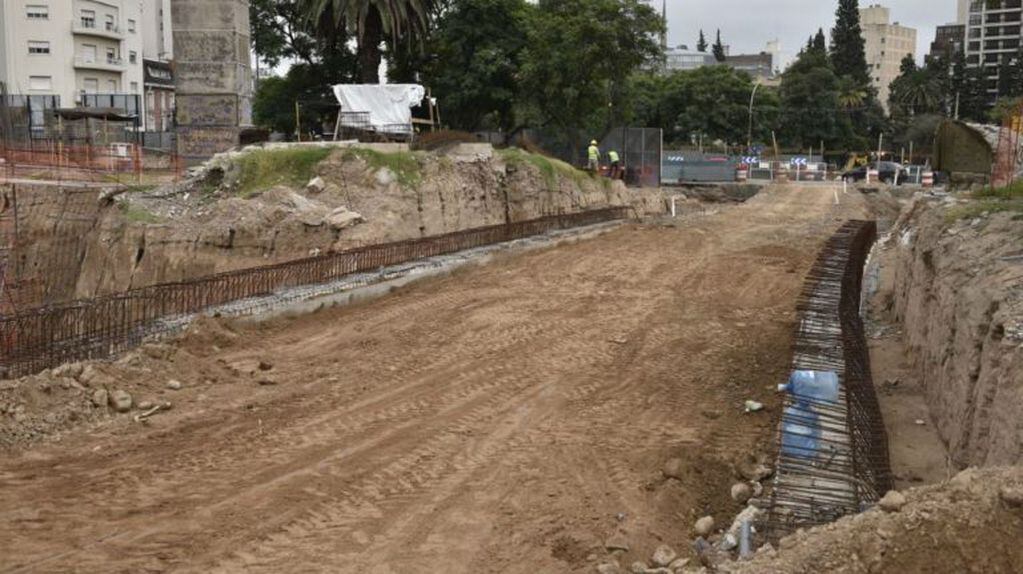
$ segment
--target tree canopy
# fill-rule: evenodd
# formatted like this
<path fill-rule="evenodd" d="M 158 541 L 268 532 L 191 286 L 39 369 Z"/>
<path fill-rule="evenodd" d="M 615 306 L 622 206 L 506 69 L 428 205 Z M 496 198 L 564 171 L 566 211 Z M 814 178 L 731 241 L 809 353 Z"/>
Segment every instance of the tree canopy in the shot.
<path fill-rule="evenodd" d="M 727 56 L 725 48 L 721 38 L 721 30 L 717 30 L 716 40 L 712 48 L 712 52 L 717 62 L 726 62 Z"/>

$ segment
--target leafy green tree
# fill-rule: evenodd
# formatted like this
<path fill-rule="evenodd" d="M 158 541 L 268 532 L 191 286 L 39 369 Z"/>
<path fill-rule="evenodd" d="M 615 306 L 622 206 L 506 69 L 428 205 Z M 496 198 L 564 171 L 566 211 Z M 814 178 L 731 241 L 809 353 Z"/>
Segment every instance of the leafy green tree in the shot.
<path fill-rule="evenodd" d="M 357 50 L 359 77 L 363 83 L 378 83 L 382 53 L 381 44 L 388 40 L 392 45 L 420 40 L 429 33 L 432 18 L 439 7 L 438 0 L 297 0 L 298 11 L 318 28 L 327 33 L 331 31 L 354 35 L 358 45 Z"/>
<path fill-rule="evenodd" d="M 646 3 L 639 0 L 539 0 L 538 7 L 530 12 L 528 41 L 522 55 L 523 63 L 520 70 L 522 81 L 521 101 L 530 107 L 526 111 L 537 126 L 596 129 L 619 121 L 628 107 L 626 81 L 635 70 L 660 61 L 662 53 L 658 38 L 663 28 L 663 21 L 659 14 Z"/>
<path fill-rule="evenodd" d="M 834 72 L 837 76 L 850 76 L 864 86 L 869 85 L 870 79 L 865 53 L 865 42 L 862 35 L 859 12 L 858 0 L 839 0 L 839 5 L 836 12 L 836 24 L 832 31 L 831 38 L 831 61 Z"/>
<path fill-rule="evenodd" d="M 893 118 L 900 116 L 912 117 L 919 114 L 938 114 L 943 112 L 944 104 L 943 83 L 941 77 L 935 73 L 935 69 L 929 66 L 918 68 L 911 56 L 903 60 L 901 67 L 902 71 L 901 75 L 892 82 L 889 105 Z"/>
<path fill-rule="evenodd" d="M 1003 56 L 999 70 L 998 93 L 998 98 L 1012 98 L 1023 95 L 1023 47 L 1015 54 Z"/>
<path fill-rule="evenodd" d="M 508 131 L 515 127 L 515 105 L 520 93 L 519 69 L 529 31 L 527 26 L 533 6 L 524 0 L 457 0 L 437 21 L 436 31 L 428 43 L 429 63 L 425 66 L 423 80 L 442 102 L 445 121 L 455 128 L 469 130 L 498 128 Z"/>
<path fill-rule="evenodd" d="M 325 82 L 322 72 L 323 66 L 301 62 L 293 65 L 284 77 L 273 77 L 265 78 L 260 82 L 253 101 L 253 120 L 256 125 L 289 135 L 295 134 L 295 103 L 299 104 L 301 109 L 302 133 L 319 132 L 325 124 L 331 124 L 336 116 L 337 107 L 328 82 Z"/>
<path fill-rule="evenodd" d="M 781 108 L 780 128 L 783 142 L 802 148 L 824 142 L 830 148 L 843 144 L 848 132 L 847 118 L 837 112 L 841 108 L 839 79 L 834 72 L 825 52 L 815 49 L 811 40 L 809 48 L 801 52 L 794 63 L 783 74 L 780 90 Z"/>
<path fill-rule="evenodd" d="M 952 112 L 958 106 L 958 117 L 964 120 L 982 122 L 986 120 L 989 106 L 989 95 L 987 91 L 987 81 L 983 67 L 977 66 L 968 66 L 964 54 L 958 53 L 953 62 L 950 83 L 950 94 L 952 102 Z"/>
<path fill-rule="evenodd" d="M 716 40 L 712 48 L 712 52 L 717 62 L 725 62 L 727 58 L 726 50 L 722 42 L 720 28 L 717 32 Z"/>
<path fill-rule="evenodd" d="M 811 44 L 813 50 L 815 50 L 819 54 L 827 54 L 827 41 L 824 33 L 822 28 L 819 28 L 818 32 L 814 37 Z"/>
<path fill-rule="evenodd" d="M 696 47 L 698 52 L 705 53 L 708 47 L 708 43 L 705 37 L 703 29 L 701 29 L 699 34 L 699 38 Z"/>

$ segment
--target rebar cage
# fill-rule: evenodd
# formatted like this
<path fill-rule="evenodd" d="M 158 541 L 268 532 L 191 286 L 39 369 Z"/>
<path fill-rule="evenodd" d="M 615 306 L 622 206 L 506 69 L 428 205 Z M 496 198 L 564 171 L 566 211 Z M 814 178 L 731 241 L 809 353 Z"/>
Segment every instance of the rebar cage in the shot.
<path fill-rule="evenodd" d="M 839 381 L 838 399 L 834 401 L 787 392 L 779 432 L 779 450 L 773 487 L 768 497 L 767 508 L 758 530 L 761 541 L 775 543 L 798 529 L 831 522 L 843 516 L 860 512 L 875 504 L 892 486 L 887 436 L 871 374 L 870 360 L 861 312 L 861 292 L 864 268 L 877 234 L 876 222 L 870 221 L 848 221 L 829 239 L 807 277 L 797 305 L 798 316 L 793 353 L 793 371 L 811 371 L 836 373 Z M 786 433 L 816 437 L 803 448 Z"/>
<path fill-rule="evenodd" d="M 249 301 L 253 309 L 261 307 L 255 299 L 291 288 L 332 282 L 342 278 L 416 260 L 547 233 L 553 231 L 623 219 L 630 215 L 627 206 L 548 216 L 531 220 L 471 229 L 425 238 L 374 245 L 265 266 L 221 273 L 193 279 L 138 288 L 121 293 L 22 310 L 0 317 L 0 365 L 8 376 L 23 376 L 75 360 L 105 358 L 138 345 L 148 337 L 175 330 L 182 322 L 173 320 L 228 304 Z"/>

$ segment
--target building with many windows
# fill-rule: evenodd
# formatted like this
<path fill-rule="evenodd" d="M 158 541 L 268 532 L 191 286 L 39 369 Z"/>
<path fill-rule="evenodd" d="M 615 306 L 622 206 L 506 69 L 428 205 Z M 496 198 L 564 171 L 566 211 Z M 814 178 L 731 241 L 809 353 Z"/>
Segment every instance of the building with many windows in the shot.
<path fill-rule="evenodd" d="M 890 92 L 890 85 L 900 74 L 902 60 L 908 56 L 915 59 L 917 34 L 915 29 L 902 26 L 897 22 L 891 24 L 889 8 L 879 5 L 872 5 L 860 10 L 862 34 L 865 42 L 865 51 L 872 84 L 878 91 L 880 101 L 887 111 Z"/>
<path fill-rule="evenodd" d="M 155 57 L 169 58 L 173 47 L 159 36 L 146 40 L 144 36 L 165 26 L 159 12 L 164 9 L 169 23 L 169 0 L 0 0 L 0 82 L 4 82 L 7 93 L 38 101 L 50 101 L 61 107 L 100 107 L 104 104 L 114 103 L 126 112 L 140 114 L 140 128 L 145 129 L 145 115 L 141 109 L 146 79 L 144 61 L 149 47 Z"/>
<path fill-rule="evenodd" d="M 963 52 L 965 47 L 964 43 L 965 39 L 965 26 L 958 24 L 939 25 L 936 29 L 935 40 L 931 43 L 930 50 L 927 56 L 931 60 L 942 58 L 950 60 L 956 55 Z"/>
<path fill-rule="evenodd" d="M 960 0 L 961 18 L 965 18 L 965 52 L 968 65 L 972 67 L 983 67 L 992 103 L 997 98 L 1000 67 L 1004 61 L 1019 57 L 1021 53 L 1021 37 L 1023 37 L 1023 0 L 975 0 L 968 3 Z M 961 12 L 965 4 L 965 13 Z"/>

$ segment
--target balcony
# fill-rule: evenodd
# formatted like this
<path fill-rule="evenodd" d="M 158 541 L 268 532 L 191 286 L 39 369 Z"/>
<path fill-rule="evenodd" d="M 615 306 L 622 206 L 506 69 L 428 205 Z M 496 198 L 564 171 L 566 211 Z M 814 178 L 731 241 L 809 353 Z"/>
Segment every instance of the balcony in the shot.
<path fill-rule="evenodd" d="M 125 71 L 125 67 L 124 60 L 120 58 L 96 58 L 80 56 L 76 56 L 74 60 L 74 67 L 80 69 L 85 69 L 96 70 L 121 73 Z"/>
<path fill-rule="evenodd" d="M 74 19 L 72 22 L 72 32 L 75 34 L 95 36 L 119 41 L 124 39 L 124 35 L 118 26 L 113 24 L 99 24 L 94 20 Z"/>

